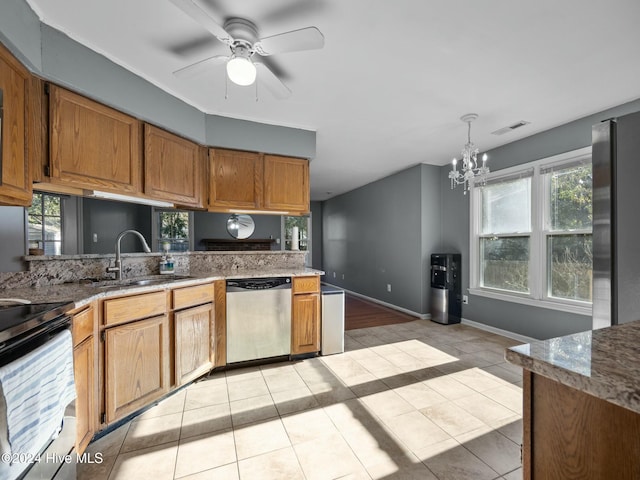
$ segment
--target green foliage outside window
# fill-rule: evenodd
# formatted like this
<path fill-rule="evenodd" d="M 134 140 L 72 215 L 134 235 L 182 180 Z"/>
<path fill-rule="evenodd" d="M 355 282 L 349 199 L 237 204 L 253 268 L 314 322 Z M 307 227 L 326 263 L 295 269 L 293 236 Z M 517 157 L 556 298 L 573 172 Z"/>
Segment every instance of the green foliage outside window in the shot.
<path fill-rule="evenodd" d="M 590 165 L 570 168 L 551 173 L 549 181 L 551 198 L 550 203 L 549 228 L 553 233 L 547 237 L 547 252 L 549 279 L 548 284 L 549 296 L 585 301 L 592 301 L 592 267 L 593 263 L 592 234 L 577 231 L 592 230 L 592 169 Z"/>
<path fill-rule="evenodd" d="M 189 248 L 189 212 L 184 212 L 162 211 L 158 213 L 159 229 L 158 250 L 163 251 L 163 243 L 169 243 L 171 251 L 187 251 Z"/>

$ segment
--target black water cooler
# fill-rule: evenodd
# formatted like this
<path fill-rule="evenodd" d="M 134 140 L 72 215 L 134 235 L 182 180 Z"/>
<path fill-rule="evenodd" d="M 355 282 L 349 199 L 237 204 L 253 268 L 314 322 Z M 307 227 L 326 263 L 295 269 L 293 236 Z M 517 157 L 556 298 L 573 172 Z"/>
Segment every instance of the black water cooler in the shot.
<path fill-rule="evenodd" d="M 430 306 L 431 320 L 438 323 L 445 324 L 451 324 L 460 323 L 462 311 L 461 276 L 461 254 L 431 254 L 431 273 Z"/>

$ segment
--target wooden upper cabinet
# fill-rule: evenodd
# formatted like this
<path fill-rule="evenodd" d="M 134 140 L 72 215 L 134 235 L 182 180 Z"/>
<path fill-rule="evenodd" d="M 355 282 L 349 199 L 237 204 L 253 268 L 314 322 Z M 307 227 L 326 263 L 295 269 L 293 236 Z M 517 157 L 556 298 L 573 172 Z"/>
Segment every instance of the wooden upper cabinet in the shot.
<path fill-rule="evenodd" d="M 263 168 L 262 155 L 258 153 L 210 148 L 209 153 L 210 174 L 208 210 L 216 210 L 229 211 L 235 209 L 260 209 L 262 205 L 262 190 Z"/>
<path fill-rule="evenodd" d="M 144 193 L 148 196 L 186 206 L 203 207 L 204 157 L 204 148 L 190 141 L 148 124 L 144 124 Z"/>
<path fill-rule="evenodd" d="M 0 85 L 1 95 L 0 110 L 1 140 L 0 205 L 29 206 L 32 200 L 32 191 L 26 144 L 28 136 L 27 128 L 29 112 L 28 105 L 28 99 L 30 76 L 27 70 L 0 44 Z"/>
<path fill-rule="evenodd" d="M 309 184 L 309 160 L 271 155 L 264 155 L 264 208 L 268 210 L 284 211 L 294 214 L 302 214 L 309 213 L 310 209 Z"/>
<path fill-rule="evenodd" d="M 139 120 L 81 96 L 55 86 L 50 85 L 50 177 L 52 182 L 82 188 L 132 194 L 141 192 L 142 175 L 141 148 L 141 124 Z"/>

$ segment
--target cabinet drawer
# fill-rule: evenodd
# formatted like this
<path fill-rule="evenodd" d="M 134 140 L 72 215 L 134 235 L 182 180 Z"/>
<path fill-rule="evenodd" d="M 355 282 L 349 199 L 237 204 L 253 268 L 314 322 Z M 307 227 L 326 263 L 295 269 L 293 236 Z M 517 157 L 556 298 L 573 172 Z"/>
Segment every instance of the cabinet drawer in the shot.
<path fill-rule="evenodd" d="M 309 277 L 293 277 L 293 294 L 318 293 L 320 290 L 320 280 L 319 276 L 311 276 Z"/>
<path fill-rule="evenodd" d="M 72 329 L 73 345 L 75 346 L 80 344 L 85 339 L 94 333 L 94 322 L 93 307 L 91 306 L 82 311 L 72 316 Z"/>
<path fill-rule="evenodd" d="M 107 325 L 141 319 L 158 315 L 165 315 L 167 304 L 166 292 L 163 291 L 117 298 L 104 301 L 104 324 Z"/>
<path fill-rule="evenodd" d="M 212 302 L 214 298 L 214 285 L 211 283 L 202 285 L 180 288 L 173 290 L 172 293 L 173 309 L 177 310 L 210 302 Z"/>

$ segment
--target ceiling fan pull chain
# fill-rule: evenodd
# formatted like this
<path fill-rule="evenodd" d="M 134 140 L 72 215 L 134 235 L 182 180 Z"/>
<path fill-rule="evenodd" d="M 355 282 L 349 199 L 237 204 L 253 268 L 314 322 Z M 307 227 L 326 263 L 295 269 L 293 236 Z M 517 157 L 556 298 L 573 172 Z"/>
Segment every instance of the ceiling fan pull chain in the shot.
<path fill-rule="evenodd" d="M 228 98 L 228 75 L 225 74 L 225 100 L 229 99 Z"/>
<path fill-rule="evenodd" d="M 258 95 L 258 83 L 257 81 L 253 82 L 255 83 L 255 100 L 257 103 L 259 98 Z"/>

